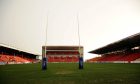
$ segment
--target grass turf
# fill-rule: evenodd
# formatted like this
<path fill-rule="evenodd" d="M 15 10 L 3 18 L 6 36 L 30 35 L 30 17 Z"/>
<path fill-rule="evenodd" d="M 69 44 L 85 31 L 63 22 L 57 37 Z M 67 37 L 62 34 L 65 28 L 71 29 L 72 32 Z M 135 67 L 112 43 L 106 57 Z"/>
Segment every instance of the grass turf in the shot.
<path fill-rule="evenodd" d="M 84 64 L 84 68 L 83 70 L 79 70 L 78 68 L 78 64 L 74 63 L 50 63 L 48 64 L 48 68 L 46 71 L 42 71 L 41 68 L 41 64 L 28 64 L 10 65 L 1 65 L 0 68 L 0 84 L 140 84 L 140 64 L 108 64 L 110 63 L 104 64 L 100 64 L 86 63 Z"/>

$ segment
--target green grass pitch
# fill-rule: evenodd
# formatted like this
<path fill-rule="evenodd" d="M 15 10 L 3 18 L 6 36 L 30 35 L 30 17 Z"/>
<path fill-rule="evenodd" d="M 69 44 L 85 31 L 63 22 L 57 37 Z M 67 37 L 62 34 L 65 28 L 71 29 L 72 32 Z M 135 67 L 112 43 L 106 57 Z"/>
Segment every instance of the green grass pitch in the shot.
<path fill-rule="evenodd" d="M 86 63 L 84 64 L 84 68 L 83 70 L 79 70 L 78 67 L 78 63 L 50 63 L 48 64 L 48 68 L 46 71 L 42 71 L 41 68 L 41 64 L 27 64 L 9 65 L 1 65 L 0 68 L 0 84 L 140 84 L 140 64 L 115 64 L 105 63 L 107 64 Z"/>

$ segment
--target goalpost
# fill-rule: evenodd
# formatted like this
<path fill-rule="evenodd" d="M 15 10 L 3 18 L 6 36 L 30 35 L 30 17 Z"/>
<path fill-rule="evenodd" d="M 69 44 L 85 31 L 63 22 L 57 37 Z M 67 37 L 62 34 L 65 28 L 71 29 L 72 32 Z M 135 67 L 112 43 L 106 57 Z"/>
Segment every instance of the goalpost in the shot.
<path fill-rule="evenodd" d="M 47 19 L 46 32 L 46 37 L 45 46 L 45 50 L 42 46 L 42 70 L 46 70 L 47 69 L 48 57 L 46 56 L 47 50 L 46 52 L 47 48 L 46 49 L 47 45 L 47 35 L 48 21 L 48 16 L 47 14 Z M 80 44 L 80 37 L 79 26 L 79 22 L 78 13 L 77 16 L 77 20 L 78 34 L 79 48 L 78 50 L 79 54 L 78 58 L 79 56 L 79 69 L 83 69 L 83 49 L 81 49 Z"/>

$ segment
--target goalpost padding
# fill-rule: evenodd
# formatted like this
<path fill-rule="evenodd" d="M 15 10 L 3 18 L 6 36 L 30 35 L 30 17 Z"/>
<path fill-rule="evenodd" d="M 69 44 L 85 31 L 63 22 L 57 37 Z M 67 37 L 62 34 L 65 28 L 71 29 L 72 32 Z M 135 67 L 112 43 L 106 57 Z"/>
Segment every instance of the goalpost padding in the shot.
<path fill-rule="evenodd" d="M 47 68 L 47 59 L 48 58 L 44 57 L 42 59 L 42 70 L 46 70 Z"/>
<path fill-rule="evenodd" d="M 83 69 L 83 57 L 79 57 L 79 69 Z"/>

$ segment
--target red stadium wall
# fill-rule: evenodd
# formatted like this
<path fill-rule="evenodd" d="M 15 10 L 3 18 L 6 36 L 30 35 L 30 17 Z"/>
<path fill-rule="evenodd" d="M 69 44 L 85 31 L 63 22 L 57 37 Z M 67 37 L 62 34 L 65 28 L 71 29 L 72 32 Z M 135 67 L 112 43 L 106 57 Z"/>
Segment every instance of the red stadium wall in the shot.
<path fill-rule="evenodd" d="M 78 62 L 79 58 L 78 57 L 79 53 L 77 52 L 49 52 L 47 53 L 46 54 L 47 58 L 48 56 L 48 62 Z"/>
<path fill-rule="evenodd" d="M 48 58 L 48 62 L 78 62 L 78 57 L 76 56 L 49 56 Z"/>

